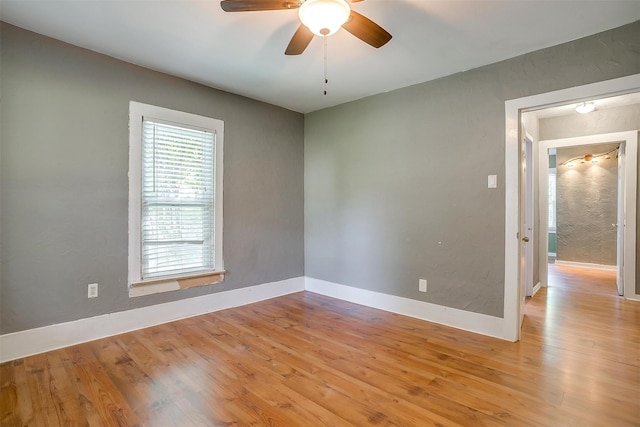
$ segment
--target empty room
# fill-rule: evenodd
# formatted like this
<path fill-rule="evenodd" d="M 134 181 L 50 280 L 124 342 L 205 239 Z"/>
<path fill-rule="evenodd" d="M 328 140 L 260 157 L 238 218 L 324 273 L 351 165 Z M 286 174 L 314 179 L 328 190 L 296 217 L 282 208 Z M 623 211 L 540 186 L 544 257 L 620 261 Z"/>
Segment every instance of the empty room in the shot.
<path fill-rule="evenodd" d="M 638 234 L 638 138 L 640 131 L 640 3 L 636 0 L 592 1 L 419 0 L 1 0 L 0 19 L 0 426 L 640 426 L 640 253 Z"/>

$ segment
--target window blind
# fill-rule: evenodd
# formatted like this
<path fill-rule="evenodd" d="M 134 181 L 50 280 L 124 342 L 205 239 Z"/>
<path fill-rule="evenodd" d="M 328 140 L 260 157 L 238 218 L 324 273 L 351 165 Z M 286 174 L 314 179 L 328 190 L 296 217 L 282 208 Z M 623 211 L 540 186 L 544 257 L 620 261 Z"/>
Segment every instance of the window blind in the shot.
<path fill-rule="evenodd" d="M 215 270 L 214 208 L 215 200 L 214 170 L 215 160 L 215 133 L 144 118 L 142 132 L 142 193 L 141 226 L 141 278 L 147 279 Z"/>

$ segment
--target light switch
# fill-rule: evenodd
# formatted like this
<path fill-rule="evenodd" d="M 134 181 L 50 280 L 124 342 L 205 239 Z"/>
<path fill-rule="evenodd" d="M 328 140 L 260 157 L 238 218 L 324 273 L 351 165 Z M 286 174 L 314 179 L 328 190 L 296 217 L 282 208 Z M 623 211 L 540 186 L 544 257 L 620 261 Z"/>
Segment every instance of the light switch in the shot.
<path fill-rule="evenodd" d="M 488 175 L 488 188 L 497 188 L 497 175 Z"/>

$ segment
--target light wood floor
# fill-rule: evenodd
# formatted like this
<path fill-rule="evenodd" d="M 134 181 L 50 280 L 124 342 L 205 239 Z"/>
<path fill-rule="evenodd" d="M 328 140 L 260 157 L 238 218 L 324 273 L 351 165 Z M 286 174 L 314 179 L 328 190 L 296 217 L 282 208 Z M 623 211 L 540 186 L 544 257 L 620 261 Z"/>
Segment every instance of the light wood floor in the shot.
<path fill-rule="evenodd" d="M 640 426 L 640 304 L 616 297 L 613 273 L 552 267 L 550 287 L 542 290 L 527 303 L 522 342 L 514 344 L 352 304 L 305 292 L 142 330 L 1 364 L 0 420 L 3 426 L 225 426 L 234 425 L 304 426 L 385 425 L 418 426 L 438 425 L 485 426 Z"/>

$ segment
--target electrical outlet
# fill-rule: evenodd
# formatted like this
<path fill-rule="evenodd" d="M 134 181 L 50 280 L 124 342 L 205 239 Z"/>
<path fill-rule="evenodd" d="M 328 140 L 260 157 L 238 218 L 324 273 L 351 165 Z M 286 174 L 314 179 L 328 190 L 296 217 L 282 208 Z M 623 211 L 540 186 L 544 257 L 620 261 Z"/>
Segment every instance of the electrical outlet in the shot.
<path fill-rule="evenodd" d="M 419 279 L 419 291 L 422 292 L 427 292 L 427 280 L 425 279 Z"/>
<path fill-rule="evenodd" d="M 94 298 L 98 297 L 98 283 L 88 284 L 88 298 Z"/>

